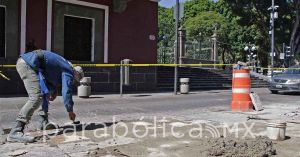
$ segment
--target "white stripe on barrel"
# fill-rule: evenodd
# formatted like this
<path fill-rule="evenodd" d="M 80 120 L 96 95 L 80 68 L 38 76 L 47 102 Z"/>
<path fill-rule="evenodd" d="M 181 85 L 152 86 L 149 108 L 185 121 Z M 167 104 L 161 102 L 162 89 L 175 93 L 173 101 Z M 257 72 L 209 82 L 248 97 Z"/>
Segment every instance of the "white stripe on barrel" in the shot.
<path fill-rule="evenodd" d="M 237 93 L 241 94 L 246 93 L 250 93 L 250 89 L 248 88 L 233 88 L 232 91 L 232 93 Z"/>
<path fill-rule="evenodd" d="M 233 73 L 233 78 L 249 78 L 250 76 L 250 74 L 248 73 Z"/>

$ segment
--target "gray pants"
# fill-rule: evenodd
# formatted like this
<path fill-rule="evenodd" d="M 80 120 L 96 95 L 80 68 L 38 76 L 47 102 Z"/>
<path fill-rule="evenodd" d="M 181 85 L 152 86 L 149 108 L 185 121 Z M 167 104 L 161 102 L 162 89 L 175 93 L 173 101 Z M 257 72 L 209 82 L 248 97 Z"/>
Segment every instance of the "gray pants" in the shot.
<path fill-rule="evenodd" d="M 28 94 L 29 98 L 27 102 L 22 108 L 19 113 L 18 118 L 17 116 L 17 121 L 19 121 L 27 123 L 29 122 L 35 110 L 36 110 L 41 106 L 42 100 L 42 96 L 39 83 L 39 79 L 37 74 L 24 60 L 20 58 L 17 62 L 16 68 L 20 76 L 24 83 L 26 90 Z"/>

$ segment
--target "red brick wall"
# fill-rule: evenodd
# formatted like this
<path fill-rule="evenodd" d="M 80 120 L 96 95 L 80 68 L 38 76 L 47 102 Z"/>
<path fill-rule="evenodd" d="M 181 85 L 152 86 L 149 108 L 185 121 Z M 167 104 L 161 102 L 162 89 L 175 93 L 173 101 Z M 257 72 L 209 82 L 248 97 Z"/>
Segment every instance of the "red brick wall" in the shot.
<path fill-rule="evenodd" d="M 157 36 L 157 23 L 158 5 L 156 2 L 152 2 L 148 0 L 133 0 L 129 1 L 126 11 L 119 13 L 114 12 L 113 9 L 112 0 L 84 0 L 88 2 L 96 3 L 109 6 L 109 16 L 108 57 L 109 63 L 119 63 L 121 59 L 127 58 L 131 59 L 136 63 L 156 63 L 157 53 L 156 40 L 153 41 L 149 39 L 149 35 L 153 35 Z M 46 48 L 46 41 L 47 19 L 47 0 L 27 0 L 27 41 L 34 39 L 38 47 L 44 49 Z"/>
<path fill-rule="evenodd" d="M 153 35 L 157 36 L 158 28 L 158 3 L 147 0 L 133 0 L 129 1 L 126 11 L 119 13 L 114 12 L 113 9 L 112 0 L 84 0 L 88 2 L 95 3 L 104 5 L 108 5 L 110 10 L 109 13 L 109 45 L 108 47 L 109 63 L 119 63 L 121 59 L 127 58 L 131 59 L 136 63 L 156 63 L 157 53 L 157 39 L 153 41 L 149 39 L 149 35 Z"/>
<path fill-rule="evenodd" d="M 157 36 L 157 7 L 157 3 L 146 0 L 133 0 L 128 3 L 127 11 L 120 13 L 115 13 L 111 7 L 110 11 L 109 30 L 109 61 L 113 63 L 117 63 L 122 59 L 127 58 L 132 59 L 136 63 L 156 63 L 157 45 L 156 41 L 149 40 L 149 35 L 153 35 Z"/>

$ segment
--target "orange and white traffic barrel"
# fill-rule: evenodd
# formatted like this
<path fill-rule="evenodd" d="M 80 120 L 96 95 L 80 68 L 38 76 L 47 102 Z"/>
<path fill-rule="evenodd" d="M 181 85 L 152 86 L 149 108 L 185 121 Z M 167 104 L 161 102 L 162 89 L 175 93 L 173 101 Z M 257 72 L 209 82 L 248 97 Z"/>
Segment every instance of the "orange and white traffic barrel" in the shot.
<path fill-rule="evenodd" d="M 233 70 L 232 87 L 232 102 L 231 106 L 233 111 L 249 111 L 253 110 L 253 106 L 250 95 L 251 84 L 250 71 L 249 69 L 241 69 L 239 70 Z"/>

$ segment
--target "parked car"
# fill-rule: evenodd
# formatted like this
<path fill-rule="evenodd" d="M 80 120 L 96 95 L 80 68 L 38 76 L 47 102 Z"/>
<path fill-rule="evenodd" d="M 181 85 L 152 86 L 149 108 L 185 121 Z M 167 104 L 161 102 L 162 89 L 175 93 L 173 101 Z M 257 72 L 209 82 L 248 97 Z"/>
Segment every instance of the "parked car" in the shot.
<path fill-rule="evenodd" d="M 300 66 L 292 66 L 281 74 L 274 75 L 272 79 L 269 82 L 269 89 L 273 94 L 277 94 L 279 92 L 300 92 Z"/>

